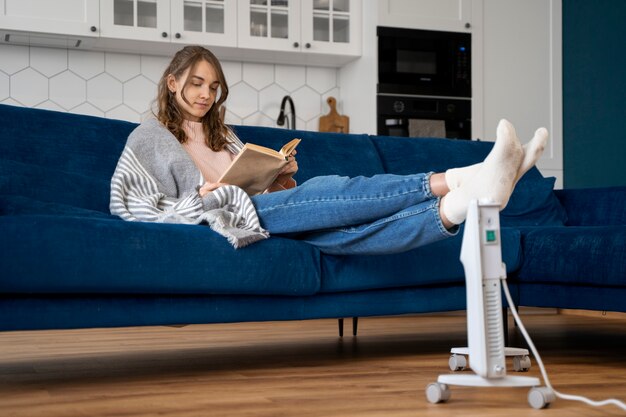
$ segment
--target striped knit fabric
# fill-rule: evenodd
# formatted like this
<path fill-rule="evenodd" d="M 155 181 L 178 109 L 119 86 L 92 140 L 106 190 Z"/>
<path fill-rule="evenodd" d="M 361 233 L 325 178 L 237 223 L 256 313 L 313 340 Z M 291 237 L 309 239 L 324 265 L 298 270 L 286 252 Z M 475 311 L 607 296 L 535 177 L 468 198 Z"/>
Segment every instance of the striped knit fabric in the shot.
<path fill-rule="evenodd" d="M 173 135 L 156 120 L 150 118 L 131 133 L 112 177 L 110 207 L 111 213 L 129 221 L 139 221 L 196 224 L 207 222 L 212 229 L 226 237 L 233 246 L 237 248 L 268 237 L 269 233 L 262 228 L 254 207 L 248 195 L 237 186 L 223 186 L 201 198 L 197 190 L 203 182 L 202 175 L 190 157 Z M 242 145 L 238 138 L 233 137 L 228 149 L 236 154 Z"/>

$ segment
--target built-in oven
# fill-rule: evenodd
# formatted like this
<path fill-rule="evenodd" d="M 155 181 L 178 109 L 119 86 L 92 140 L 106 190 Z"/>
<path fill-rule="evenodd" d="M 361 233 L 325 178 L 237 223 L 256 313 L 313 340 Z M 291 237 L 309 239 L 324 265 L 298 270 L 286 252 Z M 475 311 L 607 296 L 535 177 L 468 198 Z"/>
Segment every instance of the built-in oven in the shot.
<path fill-rule="evenodd" d="M 431 137 L 462 139 L 471 139 L 472 135 L 471 128 L 471 100 L 467 99 L 424 97 L 378 94 L 377 99 L 377 134 L 384 136 Z"/>
<path fill-rule="evenodd" d="M 378 27 L 377 131 L 381 136 L 440 137 L 462 139 L 471 139 L 471 34 L 455 32 Z"/>

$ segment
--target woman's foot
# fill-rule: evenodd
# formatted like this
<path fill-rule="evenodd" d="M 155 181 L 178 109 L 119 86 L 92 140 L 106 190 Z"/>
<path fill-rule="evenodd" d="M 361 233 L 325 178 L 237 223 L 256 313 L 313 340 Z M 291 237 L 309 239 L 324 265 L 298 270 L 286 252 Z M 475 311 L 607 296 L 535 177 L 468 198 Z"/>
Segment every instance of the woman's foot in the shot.
<path fill-rule="evenodd" d="M 548 130 L 542 126 L 541 128 L 537 129 L 533 138 L 528 143 L 523 146 L 524 156 L 520 167 L 518 171 L 516 182 L 517 183 L 525 173 L 533 167 L 544 152 L 549 136 Z"/>
<path fill-rule="evenodd" d="M 502 120 L 498 124 L 496 141 L 490 153 L 480 165 L 472 177 L 448 193 L 441 201 L 441 211 L 447 220 L 454 224 L 460 224 L 465 220 L 467 208 L 471 199 L 489 199 L 500 203 L 501 209 L 505 207 L 513 191 L 524 156 L 524 151 L 516 135 L 514 127 L 507 120 Z"/>
<path fill-rule="evenodd" d="M 542 154 L 547 143 L 549 135 L 547 129 L 542 127 L 536 130 L 534 137 L 528 143 L 523 146 L 524 156 L 522 163 L 517 174 L 516 183 L 520 180 L 523 175 L 534 166 Z M 483 163 L 479 163 L 464 167 L 448 169 L 445 173 L 445 180 L 448 188 L 451 190 L 458 188 L 471 179 L 480 169 Z"/>

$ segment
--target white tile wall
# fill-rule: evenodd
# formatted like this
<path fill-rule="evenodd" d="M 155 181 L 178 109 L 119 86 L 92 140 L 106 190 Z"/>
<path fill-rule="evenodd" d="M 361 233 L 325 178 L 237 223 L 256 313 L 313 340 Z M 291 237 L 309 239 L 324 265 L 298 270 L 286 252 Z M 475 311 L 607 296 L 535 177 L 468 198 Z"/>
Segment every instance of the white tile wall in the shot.
<path fill-rule="evenodd" d="M 168 57 L 97 52 L 21 46 L 0 45 L 0 103 L 29 107 L 41 108 L 139 122 L 149 116 L 156 93 L 156 85 L 169 61 Z M 337 84 L 337 70 L 333 68 L 229 62 L 223 62 L 223 68 L 230 87 L 230 93 L 226 106 L 226 122 L 234 124 L 275 126 L 282 97 L 290 94 L 296 106 L 296 128 L 317 131 L 320 116 L 328 113 L 327 97 L 335 96 L 341 109 L 340 90 Z"/>

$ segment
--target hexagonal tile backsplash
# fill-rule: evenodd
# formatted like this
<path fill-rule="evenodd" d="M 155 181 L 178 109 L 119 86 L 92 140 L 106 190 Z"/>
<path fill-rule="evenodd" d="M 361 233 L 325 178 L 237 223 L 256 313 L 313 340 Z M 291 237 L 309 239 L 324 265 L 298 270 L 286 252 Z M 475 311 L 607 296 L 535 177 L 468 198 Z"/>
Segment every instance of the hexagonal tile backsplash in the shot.
<path fill-rule="evenodd" d="M 156 84 L 169 60 L 165 57 L 20 46 L 0 45 L 0 103 L 64 111 L 139 122 L 149 116 L 156 92 Z M 228 61 L 222 64 L 231 93 L 226 104 L 226 122 L 233 124 L 276 126 L 280 104 L 284 95 L 291 95 L 296 107 L 296 129 L 317 131 L 319 117 L 328 112 L 326 98 L 332 94 L 341 104 L 337 82 L 337 70 L 333 68 L 309 67 L 293 65 L 256 64 Z"/>

